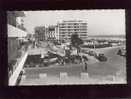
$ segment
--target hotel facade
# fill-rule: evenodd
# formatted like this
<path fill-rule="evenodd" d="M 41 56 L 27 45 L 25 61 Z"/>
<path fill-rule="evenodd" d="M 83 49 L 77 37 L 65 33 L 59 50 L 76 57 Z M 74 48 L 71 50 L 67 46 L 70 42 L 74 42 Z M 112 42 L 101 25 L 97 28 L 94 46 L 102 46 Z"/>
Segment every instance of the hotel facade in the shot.
<path fill-rule="evenodd" d="M 63 21 L 60 23 L 58 23 L 58 27 L 59 37 L 58 36 L 59 40 L 68 40 L 66 41 L 70 40 L 72 34 L 77 33 L 82 40 L 86 40 L 87 36 L 87 22 L 82 20 L 71 20 L 67 21 Z"/>
<path fill-rule="evenodd" d="M 55 40 L 58 40 L 59 38 L 58 26 L 56 25 L 52 26 L 54 25 L 50 26 L 49 25 L 46 29 L 46 34 L 45 32 L 46 40 L 53 40 L 51 41 Z"/>

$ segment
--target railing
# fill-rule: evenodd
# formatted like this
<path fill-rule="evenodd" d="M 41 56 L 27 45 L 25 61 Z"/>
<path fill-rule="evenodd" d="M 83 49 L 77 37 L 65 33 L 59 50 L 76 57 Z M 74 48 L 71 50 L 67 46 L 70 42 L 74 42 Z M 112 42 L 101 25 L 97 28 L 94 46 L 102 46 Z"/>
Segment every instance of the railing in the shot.
<path fill-rule="evenodd" d="M 28 55 L 27 51 L 24 56 L 23 56 L 21 60 L 18 64 L 18 65 L 11 76 L 10 75 L 9 82 L 9 86 L 15 86 L 15 85 L 20 74 L 22 69 L 23 69 L 23 67 Z"/>

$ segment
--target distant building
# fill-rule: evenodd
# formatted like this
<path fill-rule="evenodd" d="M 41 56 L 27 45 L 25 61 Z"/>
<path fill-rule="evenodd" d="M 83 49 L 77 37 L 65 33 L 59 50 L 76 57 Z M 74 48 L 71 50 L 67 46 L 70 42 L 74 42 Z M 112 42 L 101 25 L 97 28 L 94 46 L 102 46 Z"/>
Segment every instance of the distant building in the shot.
<path fill-rule="evenodd" d="M 28 33 L 26 37 L 28 41 L 29 40 L 34 41 L 35 39 L 34 38 L 34 34 Z"/>
<path fill-rule="evenodd" d="M 59 28 L 57 24 L 55 27 L 55 36 L 56 40 L 59 40 Z"/>
<path fill-rule="evenodd" d="M 77 33 L 81 39 L 86 40 L 87 36 L 87 22 L 86 21 L 78 20 L 71 20 L 67 21 L 63 21 L 60 23 L 58 23 L 58 28 L 59 36 L 59 40 L 68 40 L 66 41 L 70 40 L 72 34 Z"/>
<path fill-rule="evenodd" d="M 57 25 L 53 26 L 53 25 L 46 28 L 46 40 L 58 40 L 59 38 L 58 26 Z"/>

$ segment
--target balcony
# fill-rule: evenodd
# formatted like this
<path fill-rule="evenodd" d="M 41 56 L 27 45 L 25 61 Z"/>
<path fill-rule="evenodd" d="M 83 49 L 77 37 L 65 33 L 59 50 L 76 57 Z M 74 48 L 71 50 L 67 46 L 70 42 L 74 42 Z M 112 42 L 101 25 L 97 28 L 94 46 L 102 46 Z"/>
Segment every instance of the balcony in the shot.
<path fill-rule="evenodd" d="M 8 27 L 8 37 L 16 37 L 21 38 L 26 37 L 27 34 L 28 33 L 20 29 L 9 24 L 8 23 L 7 29 Z"/>
<path fill-rule="evenodd" d="M 8 60 L 8 64 L 9 68 L 8 67 L 9 71 L 8 69 L 9 73 L 8 75 L 9 77 L 9 85 L 11 85 L 11 86 L 16 84 L 17 82 L 17 80 L 21 72 L 25 61 L 28 54 L 27 53 L 28 46 L 28 42 L 20 42 L 21 40 L 21 38 L 25 38 L 27 34 L 28 33 L 14 26 L 8 24 L 7 26 L 8 28 L 8 49 L 9 53 L 8 54 L 10 58 L 10 60 Z M 12 56 L 13 54 L 13 58 Z"/>

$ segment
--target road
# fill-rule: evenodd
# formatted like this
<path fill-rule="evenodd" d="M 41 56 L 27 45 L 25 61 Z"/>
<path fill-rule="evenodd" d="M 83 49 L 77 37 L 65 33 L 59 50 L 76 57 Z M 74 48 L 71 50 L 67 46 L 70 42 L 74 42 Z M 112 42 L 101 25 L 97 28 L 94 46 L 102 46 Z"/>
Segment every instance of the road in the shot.
<path fill-rule="evenodd" d="M 108 59 L 108 61 L 106 62 L 100 62 L 93 64 L 92 63 L 89 67 L 88 65 L 88 70 L 90 71 L 88 71 L 90 75 L 104 75 L 102 76 L 107 75 L 115 75 L 116 73 L 120 75 L 118 76 L 125 77 L 126 75 L 126 58 L 121 56 L 117 55 L 117 52 L 120 47 L 114 47 L 112 48 L 108 48 L 98 49 L 94 50 L 99 53 L 104 53 L 105 55 Z M 95 67 L 94 68 L 94 69 L 91 68 Z"/>

